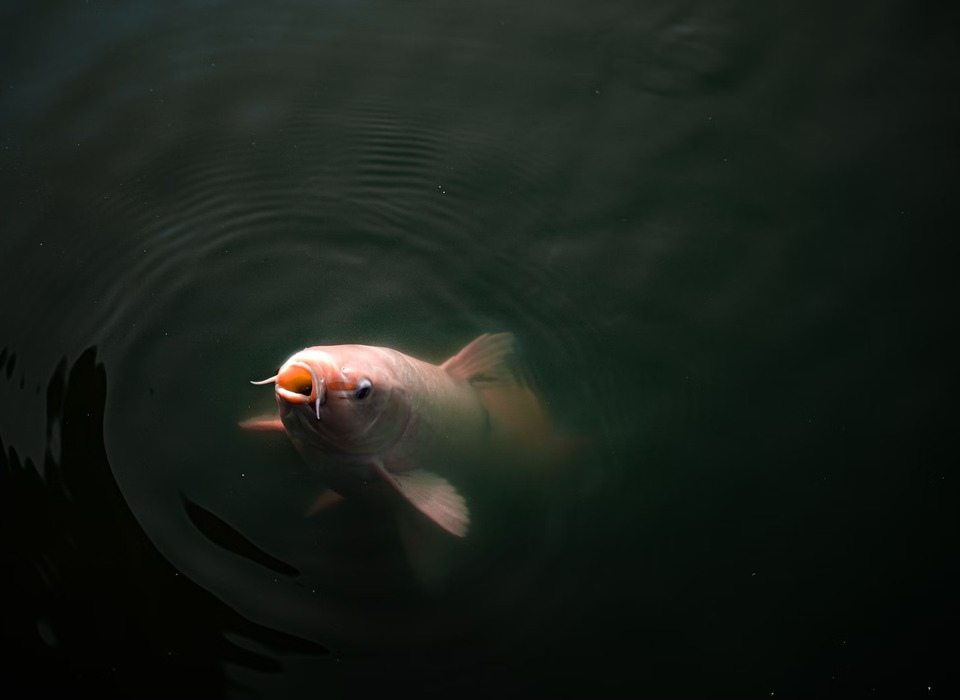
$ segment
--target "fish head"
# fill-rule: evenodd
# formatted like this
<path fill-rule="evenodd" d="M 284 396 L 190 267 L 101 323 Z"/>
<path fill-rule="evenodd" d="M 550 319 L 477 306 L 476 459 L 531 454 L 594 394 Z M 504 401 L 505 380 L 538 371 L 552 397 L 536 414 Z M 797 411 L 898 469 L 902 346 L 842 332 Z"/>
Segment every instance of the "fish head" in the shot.
<path fill-rule="evenodd" d="M 380 456 L 400 439 L 409 421 L 411 411 L 406 392 L 379 349 L 366 346 L 319 346 L 302 350 L 289 358 L 274 377 L 261 383 L 274 382 L 280 418 L 294 442 L 303 450 L 347 456 Z"/>

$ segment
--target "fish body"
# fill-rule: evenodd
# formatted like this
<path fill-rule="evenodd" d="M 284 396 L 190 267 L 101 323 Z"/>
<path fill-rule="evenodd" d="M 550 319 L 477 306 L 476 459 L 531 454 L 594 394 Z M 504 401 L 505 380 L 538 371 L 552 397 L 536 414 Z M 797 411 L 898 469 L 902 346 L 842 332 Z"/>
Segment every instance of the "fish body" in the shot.
<path fill-rule="evenodd" d="M 399 495 L 453 535 L 464 537 L 469 525 L 469 512 L 465 499 L 446 477 L 458 467 L 481 458 L 494 459 L 516 447 L 519 432 L 529 437 L 529 426 L 544 424 L 538 401 L 510 367 L 515 344 L 511 333 L 482 335 L 441 365 L 429 363 L 389 348 L 363 345 L 337 345 L 308 347 L 290 357 L 274 377 L 254 384 L 274 383 L 280 421 L 254 421 L 246 427 L 283 429 L 305 461 L 315 467 L 328 487 L 343 497 Z"/>

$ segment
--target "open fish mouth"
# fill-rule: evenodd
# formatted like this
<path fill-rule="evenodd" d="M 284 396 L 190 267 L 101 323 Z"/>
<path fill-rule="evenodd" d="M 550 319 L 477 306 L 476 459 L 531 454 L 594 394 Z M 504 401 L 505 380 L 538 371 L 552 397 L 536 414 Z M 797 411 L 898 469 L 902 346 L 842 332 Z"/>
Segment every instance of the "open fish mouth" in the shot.
<path fill-rule="evenodd" d="M 326 402 L 326 390 L 324 381 L 309 364 L 303 362 L 295 361 L 284 366 L 277 375 L 268 379 L 251 383 L 258 385 L 274 383 L 277 395 L 289 404 L 298 405 L 310 404 L 315 407 L 316 419 L 320 420 L 320 406 Z"/>

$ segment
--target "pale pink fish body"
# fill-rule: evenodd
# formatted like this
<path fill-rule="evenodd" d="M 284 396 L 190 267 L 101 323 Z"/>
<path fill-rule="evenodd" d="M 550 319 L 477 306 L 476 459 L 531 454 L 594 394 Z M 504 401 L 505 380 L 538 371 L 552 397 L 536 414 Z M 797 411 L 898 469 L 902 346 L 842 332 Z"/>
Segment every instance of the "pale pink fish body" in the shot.
<path fill-rule="evenodd" d="M 480 336 L 442 365 L 430 364 L 389 348 L 360 345 L 318 346 L 304 349 L 288 359 L 273 378 L 255 384 L 274 383 L 281 425 L 275 421 L 250 421 L 246 427 L 284 429 L 303 458 L 320 471 L 321 477 L 334 492 L 349 497 L 385 484 L 454 536 L 465 536 L 470 521 L 466 501 L 443 473 L 491 446 L 498 439 L 510 434 L 514 417 L 502 408 L 509 403 L 526 416 L 540 413 L 532 394 L 520 386 L 506 363 L 513 350 L 513 335 L 506 333 Z"/>

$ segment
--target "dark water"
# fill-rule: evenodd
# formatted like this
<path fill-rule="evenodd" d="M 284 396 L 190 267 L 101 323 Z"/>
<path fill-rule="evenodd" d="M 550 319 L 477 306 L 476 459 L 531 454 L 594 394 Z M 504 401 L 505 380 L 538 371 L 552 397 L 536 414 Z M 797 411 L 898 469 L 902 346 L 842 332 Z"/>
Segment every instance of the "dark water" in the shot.
<path fill-rule="evenodd" d="M 388 693 L 451 697 L 928 697 L 956 690 L 955 295 L 958 47 L 953 16 L 903 1 L 865 4 L 704 2 L 344 2 L 228 3 L 6 2 L 0 11 L 0 477 L 4 698 L 53 689 L 78 697 L 367 697 Z M 390 521 L 359 504 L 304 519 L 320 484 L 284 440 L 244 434 L 236 422 L 270 408 L 270 391 L 249 386 L 305 345 L 356 342 L 389 346 L 440 362 L 482 332 L 512 330 L 558 424 L 584 437 L 588 448 L 546 482 L 473 477 L 476 531 L 447 555 L 443 580 L 424 586 L 411 571 Z"/>

